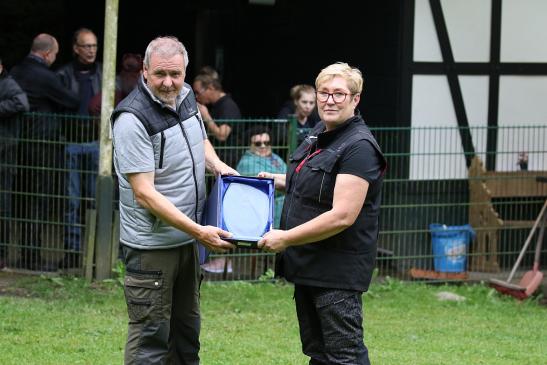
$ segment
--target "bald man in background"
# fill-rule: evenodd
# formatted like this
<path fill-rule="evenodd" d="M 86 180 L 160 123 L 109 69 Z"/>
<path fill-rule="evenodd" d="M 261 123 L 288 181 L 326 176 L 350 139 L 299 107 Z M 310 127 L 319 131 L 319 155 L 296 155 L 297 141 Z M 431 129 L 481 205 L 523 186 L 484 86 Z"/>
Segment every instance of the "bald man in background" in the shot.
<path fill-rule="evenodd" d="M 17 188 L 23 193 L 19 199 L 25 199 L 15 205 L 20 210 L 18 215 L 22 221 L 21 252 L 21 259 L 18 267 L 33 270 L 46 270 L 55 268 L 47 263 L 43 263 L 40 250 L 44 231 L 43 226 L 48 220 L 54 206 L 59 206 L 53 197 L 62 191 L 59 183 L 63 160 L 60 155 L 59 145 L 55 142 L 59 140 L 59 132 L 60 119 L 49 116 L 36 116 L 21 125 L 21 136 L 26 141 L 20 144 L 19 165 L 29 167 L 20 170 L 19 175 L 20 184 Z M 43 33 L 36 36 L 33 40 L 29 54 L 17 65 L 12 68 L 11 74 L 26 94 L 28 98 L 31 112 L 54 113 L 64 111 L 73 111 L 77 110 L 79 103 L 78 95 L 64 87 L 58 77 L 50 68 L 55 61 L 59 50 L 59 45 L 56 39 L 48 34 Z"/>

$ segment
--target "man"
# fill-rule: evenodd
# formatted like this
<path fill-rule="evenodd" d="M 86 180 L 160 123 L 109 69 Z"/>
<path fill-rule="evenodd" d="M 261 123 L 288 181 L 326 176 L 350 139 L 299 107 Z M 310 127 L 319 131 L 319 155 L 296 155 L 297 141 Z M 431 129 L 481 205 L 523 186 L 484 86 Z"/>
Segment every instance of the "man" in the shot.
<path fill-rule="evenodd" d="M 80 266 L 80 257 L 82 236 L 81 208 L 86 202 L 83 198 L 93 199 L 95 196 L 96 176 L 98 168 L 99 153 L 98 134 L 98 123 L 88 118 L 83 118 L 75 122 L 70 120 L 63 132 L 68 143 L 65 148 L 65 166 L 67 173 L 65 193 L 69 198 L 66 205 L 64 233 L 64 247 L 66 251 L 64 258 L 59 262 L 59 267 L 65 269 Z M 57 72 L 64 86 L 79 96 L 78 115 L 89 116 L 88 106 L 93 97 L 101 92 L 102 72 L 102 65 L 96 60 L 98 45 L 96 36 L 90 29 L 80 28 L 74 32 L 72 42 L 73 60 L 60 68 Z"/>
<path fill-rule="evenodd" d="M 193 93 L 189 85 L 184 83 L 188 55 L 183 45 L 175 37 L 160 37 L 153 40 L 146 49 L 143 67 L 143 77 L 139 81 L 136 89 L 117 106 L 112 115 L 113 130 L 114 162 L 119 181 L 120 201 L 120 240 L 123 246 L 126 269 L 125 292 L 129 316 L 128 337 L 125 354 L 125 364 L 154 364 L 159 363 L 198 364 L 200 320 L 199 307 L 199 292 L 200 272 L 196 239 L 209 249 L 221 252 L 235 247 L 221 238 L 228 238 L 231 234 L 218 228 L 199 224 L 205 200 L 205 168 L 215 174 L 238 174 L 220 160 L 206 136 Z"/>
<path fill-rule="evenodd" d="M 0 58 L 0 216 L 3 218 L 0 222 L 0 270 L 6 266 L 7 253 L 7 249 L 10 242 L 11 206 L 11 201 L 13 185 L 13 179 L 16 171 L 13 164 L 16 159 L 16 140 L 19 136 L 18 132 L 19 128 L 16 116 L 19 113 L 29 111 L 29 105 L 27 96 L 14 79 L 8 73 L 3 66 L 2 60 Z"/>
<path fill-rule="evenodd" d="M 60 123 L 59 119 L 51 116 L 42 116 L 38 115 L 22 126 L 21 136 L 26 140 L 19 150 L 21 151 L 19 164 L 28 168 L 20 170 L 21 188 L 26 201 L 16 205 L 21 208 L 20 216 L 23 221 L 21 229 L 22 251 L 21 263 L 24 268 L 37 269 L 42 267 L 39 249 L 41 245 L 43 226 L 48 219 L 50 210 L 56 206 L 53 197 L 62 193 L 58 190 L 59 172 L 62 167 L 59 148 Z M 54 72 L 49 69 L 56 59 L 59 48 L 57 40 L 49 34 L 40 34 L 34 38 L 29 55 L 11 70 L 11 74 L 27 95 L 32 112 L 54 113 L 67 110 L 76 110 L 79 103 L 78 96 L 63 86 Z"/>
<path fill-rule="evenodd" d="M 287 193 L 281 219 L 281 230 L 271 230 L 257 244 L 268 252 L 281 252 L 276 263 L 276 273 L 295 284 L 295 300 L 303 351 L 311 359 L 309 364 L 369 364 L 368 351 L 363 342 L 362 292 L 366 291 L 370 283 L 376 255 L 381 188 L 386 162 L 378 145 L 360 115 L 354 115 L 359 102 L 363 83 L 361 72 L 345 63 L 336 63 L 322 70 L 316 80 L 318 110 L 322 121 L 315 126 L 308 137 L 294 152 L 286 175 L 262 172 L 258 176 L 274 178 L 277 187 L 286 189 Z"/>
<path fill-rule="evenodd" d="M 214 119 L 241 119 L 241 113 L 239 108 L 231 96 L 224 92 L 220 80 L 208 74 L 199 74 L 194 80 L 193 89 L 196 96 L 201 114 L 209 132 L 220 142 L 226 142 L 231 133 L 231 127 L 227 124 L 218 125 Z M 207 105 L 210 105 L 210 112 Z"/>
<path fill-rule="evenodd" d="M 60 68 L 57 72 L 63 84 L 74 93 L 78 94 L 80 101 L 78 111 L 78 115 L 88 115 L 88 104 L 92 97 L 101 91 L 102 73 L 102 67 L 101 63 L 96 61 L 98 46 L 96 35 L 89 29 L 85 28 L 81 28 L 75 31 L 72 41 L 72 47 L 74 59 Z"/>

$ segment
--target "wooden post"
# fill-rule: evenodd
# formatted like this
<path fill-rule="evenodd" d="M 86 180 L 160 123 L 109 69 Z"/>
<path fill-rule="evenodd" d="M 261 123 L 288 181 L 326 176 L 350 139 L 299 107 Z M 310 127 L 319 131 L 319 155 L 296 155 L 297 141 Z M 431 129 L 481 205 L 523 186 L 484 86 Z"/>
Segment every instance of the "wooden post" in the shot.
<path fill-rule="evenodd" d="M 84 273 L 86 280 L 91 282 L 93 279 L 94 259 L 95 249 L 96 222 L 96 211 L 91 209 L 86 211 L 85 241 L 84 268 Z"/>
<path fill-rule="evenodd" d="M 112 140 L 110 122 L 110 118 L 114 105 L 117 37 L 118 14 L 119 0 L 105 0 L 105 17 L 104 40 L 102 92 L 101 108 L 100 149 L 99 175 L 97 181 L 96 197 L 97 207 L 96 264 L 96 280 L 103 280 L 112 276 L 112 251 L 111 247 L 112 231 L 113 191 L 112 166 Z"/>
<path fill-rule="evenodd" d="M 113 269 L 116 265 L 118 260 L 119 252 L 119 248 L 120 226 L 120 215 L 119 210 L 115 210 L 114 213 L 113 225 L 112 234 L 111 253 L 112 265 Z"/>

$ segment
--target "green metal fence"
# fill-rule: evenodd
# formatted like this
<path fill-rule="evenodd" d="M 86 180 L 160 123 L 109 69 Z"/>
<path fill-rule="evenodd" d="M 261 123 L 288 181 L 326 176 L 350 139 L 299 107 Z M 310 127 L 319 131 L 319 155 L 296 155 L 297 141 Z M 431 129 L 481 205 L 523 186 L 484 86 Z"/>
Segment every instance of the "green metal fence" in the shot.
<path fill-rule="evenodd" d="M 466 262 L 465 271 L 492 274 L 507 271 L 514 262 L 534 220 L 547 196 L 547 184 L 536 183 L 536 176 L 547 176 L 547 126 L 532 126 L 475 127 L 468 129 L 473 141 L 474 152 L 463 153 L 460 128 L 439 127 L 421 128 L 397 127 L 372 129 L 387 158 L 389 164 L 383 190 L 383 200 L 380 219 L 379 253 L 377 263 L 380 274 L 393 275 L 406 279 L 411 278 L 410 269 L 436 274 L 429 225 L 435 223 L 456 226 L 471 223 L 478 237 L 471 243 L 465 256 Z M 19 118 L 20 131 L 17 138 L 0 137 L 1 153 L 0 206 L 1 210 L 0 259 L 9 269 L 39 271 L 71 270 L 74 274 L 82 275 L 91 269 L 84 259 L 94 238 L 90 224 L 95 203 L 95 186 L 98 156 L 98 119 L 63 115 L 28 113 Z M 239 166 L 246 175 L 265 169 L 263 165 L 252 166 L 252 154 L 267 147 L 263 142 L 257 148 L 249 135 L 257 125 L 268 127 L 272 152 L 285 162 L 299 140 L 308 131 L 298 129 L 295 120 L 258 119 L 218 121 L 231 127 L 229 138 L 221 141 L 211 135 L 210 139 L 219 155 L 236 168 L 245 155 L 251 156 L 247 163 Z M 210 261 L 216 261 L 205 272 L 206 280 L 255 280 L 270 275 L 276 256 L 258 251 L 239 249 L 224 255 L 210 255 Z M 533 244 L 525 256 L 522 269 L 532 267 Z M 495 134 L 497 142 L 496 152 L 486 153 L 488 141 Z M 213 183 L 213 176 L 207 175 L 207 187 Z M 282 202 L 283 194 L 278 194 L 275 201 Z M 117 243 L 117 235 L 113 233 L 113 248 Z M 450 252 L 444 259 L 454 259 Z M 481 163 L 491 165 L 486 170 Z M 278 162 L 275 168 L 284 168 Z"/>

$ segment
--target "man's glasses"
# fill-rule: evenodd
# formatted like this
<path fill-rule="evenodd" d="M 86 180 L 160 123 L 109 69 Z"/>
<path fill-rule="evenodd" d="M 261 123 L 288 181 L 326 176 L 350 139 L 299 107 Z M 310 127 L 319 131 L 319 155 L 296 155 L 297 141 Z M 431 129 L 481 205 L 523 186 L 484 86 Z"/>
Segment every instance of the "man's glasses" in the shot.
<path fill-rule="evenodd" d="M 343 103 L 348 95 L 355 95 L 353 94 L 349 94 L 338 92 L 333 93 L 321 92 L 316 92 L 317 100 L 320 102 L 327 102 L 330 96 L 333 100 L 336 104 Z"/>
<path fill-rule="evenodd" d="M 270 141 L 256 141 L 258 142 L 253 142 L 253 145 L 256 147 L 260 147 L 265 146 L 263 147 L 268 147 L 272 144 L 271 143 Z"/>
<path fill-rule="evenodd" d="M 95 49 L 99 48 L 97 44 L 77 44 L 78 47 L 88 50 Z"/>

